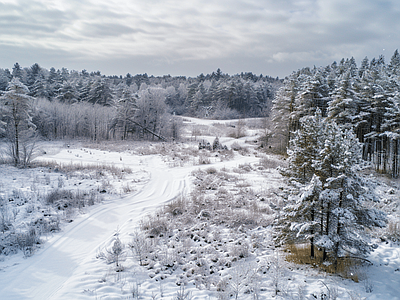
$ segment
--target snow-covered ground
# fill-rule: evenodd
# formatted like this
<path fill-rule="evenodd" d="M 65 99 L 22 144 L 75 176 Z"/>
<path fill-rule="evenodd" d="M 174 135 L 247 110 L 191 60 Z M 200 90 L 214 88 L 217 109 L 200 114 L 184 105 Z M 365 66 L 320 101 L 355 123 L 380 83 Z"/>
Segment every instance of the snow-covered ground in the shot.
<path fill-rule="evenodd" d="M 41 238 L 43 242 L 28 256 L 20 252 L 0 256 L 0 299 L 228 299 L 237 293 L 238 299 L 400 299 L 400 246 L 392 241 L 377 239 L 378 247 L 368 259 L 374 264 L 368 268 L 359 271 L 361 280 L 357 282 L 320 272 L 307 266 L 290 264 L 284 261 L 284 254 L 272 243 L 272 222 L 275 213 L 270 207 L 280 205 L 277 195 L 283 182 L 274 164 L 284 163 L 276 156 L 259 153 L 254 142 L 260 129 L 244 127 L 245 136 L 237 139 L 227 136 L 226 131 L 237 130 L 237 121 L 215 121 L 187 118 L 185 122 L 188 136 L 196 148 L 198 141 L 204 139 L 212 143 L 217 135 L 223 145 L 239 144 L 244 150 L 225 154 L 216 152 L 195 151 L 186 143 L 171 145 L 156 143 L 132 147 L 122 147 L 117 152 L 105 146 L 89 147 L 82 143 L 50 143 L 41 145 L 41 154 L 37 159 L 43 167 L 23 170 L 1 165 L 0 194 L 9 207 L 8 216 L 12 219 L 15 232 L 23 231 L 29 223 L 45 218 L 58 218 L 60 230 L 44 232 Z M 128 249 L 128 245 L 150 217 L 153 223 L 164 219 L 159 213 L 173 209 L 180 198 L 189 198 L 192 191 L 200 191 L 206 202 L 216 195 L 230 197 L 235 201 L 231 210 L 231 221 L 218 214 L 225 207 L 218 207 L 214 216 L 211 209 L 215 204 L 211 203 L 194 216 L 188 214 L 192 220 L 184 220 L 185 211 L 178 211 L 169 230 L 160 238 L 153 239 L 154 257 L 140 266 L 136 255 Z M 45 203 L 46 195 L 60 189 L 96 195 L 92 206 L 51 210 Z M 399 193 L 397 185 L 376 179 L 379 191 L 389 204 L 395 218 L 399 218 L 397 208 Z M 122 258 L 123 271 L 116 272 L 115 264 L 106 259 L 118 237 L 125 246 Z M 234 225 L 236 216 L 247 217 L 247 198 L 256 203 L 257 221 L 242 226 Z M 45 162 L 57 163 L 57 169 L 46 167 Z M 274 284 L 279 286 L 280 292 L 275 297 Z M 246 254 L 239 254 L 245 248 Z"/>

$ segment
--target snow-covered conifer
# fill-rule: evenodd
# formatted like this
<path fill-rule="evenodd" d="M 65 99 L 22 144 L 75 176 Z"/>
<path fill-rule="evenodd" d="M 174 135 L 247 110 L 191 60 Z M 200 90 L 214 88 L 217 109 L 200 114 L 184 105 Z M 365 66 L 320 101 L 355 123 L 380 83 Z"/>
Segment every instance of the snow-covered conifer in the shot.
<path fill-rule="evenodd" d="M 2 113 L 0 128 L 6 135 L 10 143 L 9 152 L 15 166 L 27 163 L 27 161 L 21 160 L 25 157 L 23 143 L 27 142 L 32 135 L 35 128 L 35 126 L 32 122 L 32 97 L 30 97 L 28 88 L 15 76 L 8 85 L 6 92 L 0 98 L 0 109 Z"/>
<path fill-rule="evenodd" d="M 272 110 L 272 119 L 274 123 L 274 135 L 281 139 L 287 148 L 289 141 L 291 138 L 291 132 L 297 130 L 298 121 L 293 119 L 293 114 L 295 110 L 295 100 L 297 93 L 297 77 L 295 73 L 286 79 L 283 86 L 279 89 L 275 98 L 272 102 L 273 103 Z"/>
<path fill-rule="evenodd" d="M 315 116 L 306 116 L 300 120 L 300 129 L 295 132 L 288 149 L 289 161 L 288 168 L 282 169 L 281 170 L 284 175 L 292 180 L 304 183 L 309 182 L 316 172 L 314 165 L 314 161 L 318 156 L 320 144 L 323 139 L 324 123 L 320 110 L 317 110 Z"/>
<path fill-rule="evenodd" d="M 353 87 L 353 80 L 350 74 L 350 70 L 341 76 L 338 83 L 336 88 L 333 92 L 332 99 L 328 104 L 328 118 L 336 121 L 337 123 L 350 128 L 357 109 L 355 100 L 356 94 Z"/>
<path fill-rule="evenodd" d="M 300 240 L 309 239 L 312 249 L 314 244 L 324 249 L 324 260 L 329 256 L 337 264 L 337 259 L 347 254 L 356 255 L 366 255 L 371 249 L 364 229 L 376 226 L 384 226 L 386 221 L 384 213 L 369 207 L 368 203 L 376 199 L 373 191 L 368 188 L 367 183 L 357 174 L 356 167 L 361 159 L 361 145 L 354 134 L 349 130 L 341 129 L 335 122 L 324 120 L 321 116 L 318 110 L 315 116 L 301 118 L 300 128 L 295 135 L 288 150 L 289 158 L 289 167 L 281 172 L 292 180 L 306 185 L 295 199 L 295 203 L 285 207 L 285 219 Z M 289 233 L 282 231 L 286 236 Z M 311 258 L 313 253 L 311 248 Z"/>
<path fill-rule="evenodd" d="M 213 142 L 212 147 L 213 150 L 216 151 L 214 150 L 219 150 L 221 147 L 221 143 L 220 145 L 219 139 L 220 138 L 216 137 Z"/>
<path fill-rule="evenodd" d="M 310 258 L 314 258 L 315 256 L 314 250 L 315 238 L 319 236 L 320 230 L 320 225 L 319 218 L 321 217 L 319 211 L 320 207 L 319 202 L 322 189 L 322 184 L 318 177 L 314 175 L 310 183 L 303 188 L 297 197 L 294 204 L 286 206 L 284 210 L 286 220 L 289 226 L 284 229 L 284 239 L 289 242 L 309 241 L 310 245 Z"/>

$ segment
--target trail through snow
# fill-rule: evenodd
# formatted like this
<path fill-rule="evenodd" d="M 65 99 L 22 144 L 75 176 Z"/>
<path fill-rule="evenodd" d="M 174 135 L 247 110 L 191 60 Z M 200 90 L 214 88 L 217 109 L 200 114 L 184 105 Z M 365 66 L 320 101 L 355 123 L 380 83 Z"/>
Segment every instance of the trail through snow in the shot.
<path fill-rule="evenodd" d="M 96 252 L 114 235 L 117 228 L 132 226 L 146 214 L 153 209 L 177 196 L 184 191 L 186 186 L 188 170 L 172 171 L 166 168 L 159 157 L 150 157 L 147 163 L 147 169 L 151 174 L 151 178 L 141 191 L 101 205 L 91 210 L 88 214 L 82 215 L 65 227 L 63 231 L 48 240 L 43 249 L 31 257 L 22 261 L 18 264 L 7 268 L 7 276 L 2 276 L 0 288 L 0 299 L 73 299 L 69 293 L 74 292 L 71 288 L 75 285 L 73 275 L 85 269 L 85 264 L 96 256 Z"/>

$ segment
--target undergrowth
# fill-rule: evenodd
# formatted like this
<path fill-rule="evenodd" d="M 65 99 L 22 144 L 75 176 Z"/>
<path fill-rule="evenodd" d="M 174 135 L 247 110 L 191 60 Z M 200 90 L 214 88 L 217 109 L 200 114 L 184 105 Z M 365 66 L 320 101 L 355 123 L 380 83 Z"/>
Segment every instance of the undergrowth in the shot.
<path fill-rule="evenodd" d="M 335 274 L 339 275 L 344 278 L 354 280 L 352 281 L 358 282 L 362 279 L 359 270 L 371 264 L 367 261 L 359 258 L 347 256 L 339 258 L 336 265 L 332 263 L 328 263 L 323 261 L 323 251 L 315 247 L 314 251 L 315 257 L 312 259 L 310 256 L 310 246 L 302 244 L 300 245 L 293 244 L 285 245 L 286 259 L 289 262 L 302 265 L 308 265 L 330 274 Z"/>

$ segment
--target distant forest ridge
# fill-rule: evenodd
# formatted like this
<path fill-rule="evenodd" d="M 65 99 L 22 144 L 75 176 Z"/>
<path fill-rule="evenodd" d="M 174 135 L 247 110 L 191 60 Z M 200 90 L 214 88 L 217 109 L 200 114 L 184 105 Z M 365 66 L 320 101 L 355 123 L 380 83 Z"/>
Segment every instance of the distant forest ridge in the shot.
<path fill-rule="evenodd" d="M 272 100 L 283 81 L 278 78 L 254 74 L 249 72 L 233 75 L 223 74 L 220 69 L 207 75 L 201 74 L 196 77 L 174 76 L 167 75 L 163 76 L 149 76 L 145 74 L 132 75 L 128 73 L 124 76 L 103 76 L 100 71 L 93 72 L 69 70 L 65 68 L 59 69 L 51 68 L 47 70 L 36 63 L 29 67 L 22 67 L 16 62 L 12 70 L 0 68 L 0 92 L 6 90 L 8 84 L 13 77 L 18 77 L 22 83 L 28 87 L 30 96 L 66 104 L 71 104 L 83 102 L 105 106 L 113 106 L 124 94 L 129 93 L 133 96 L 138 97 L 146 91 L 157 89 L 157 94 L 163 97 L 170 113 L 178 115 L 184 115 L 220 119 L 231 118 L 267 116 L 271 108 Z"/>

